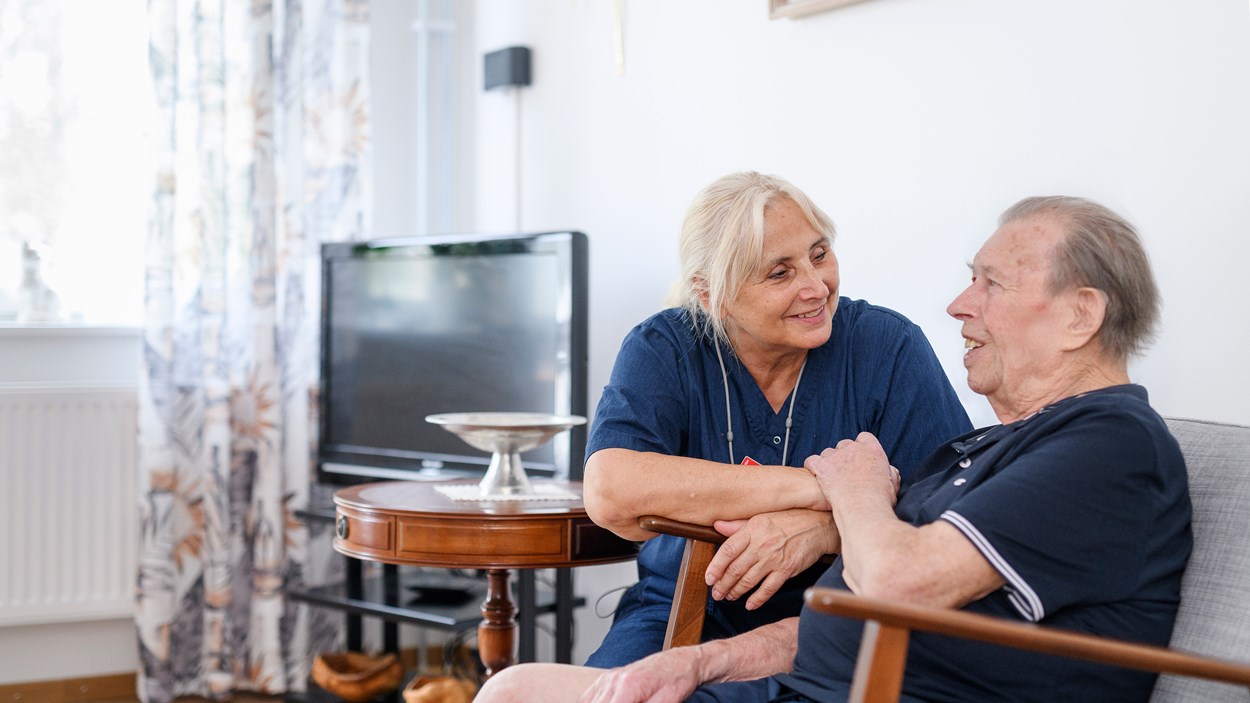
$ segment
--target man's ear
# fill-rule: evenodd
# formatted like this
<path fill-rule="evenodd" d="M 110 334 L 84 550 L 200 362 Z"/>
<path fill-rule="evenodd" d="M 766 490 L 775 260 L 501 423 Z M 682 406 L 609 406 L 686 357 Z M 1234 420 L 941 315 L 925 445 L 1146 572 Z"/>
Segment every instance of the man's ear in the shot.
<path fill-rule="evenodd" d="M 1089 287 L 1081 287 L 1071 293 L 1069 302 L 1071 313 L 1065 333 L 1067 341 L 1063 349 L 1070 351 L 1086 346 L 1097 334 L 1104 322 L 1107 310 L 1108 296 L 1101 290 Z"/>

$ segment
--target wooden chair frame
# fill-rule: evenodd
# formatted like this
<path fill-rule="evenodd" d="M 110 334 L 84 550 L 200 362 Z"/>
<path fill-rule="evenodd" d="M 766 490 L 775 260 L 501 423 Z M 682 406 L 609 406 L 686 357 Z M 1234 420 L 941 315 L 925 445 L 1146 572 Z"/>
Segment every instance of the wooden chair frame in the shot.
<path fill-rule="evenodd" d="M 805 599 L 808 606 L 819 612 L 864 620 L 865 627 L 854 674 L 850 703 L 892 703 L 899 700 L 910 633 L 917 630 L 958 637 L 1019 649 L 1091 661 L 1123 667 L 1209 679 L 1250 687 L 1250 665 L 1158 647 L 1006 620 L 962 611 L 911 605 L 868 599 L 840 590 L 816 587 L 807 590 Z"/>
<path fill-rule="evenodd" d="M 900 696 L 910 632 L 919 630 L 980 641 L 998 645 L 1143 670 L 1209 679 L 1250 687 L 1250 665 L 1168 649 L 999 619 L 955 610 L 924 607 L 862 598 L 846 591 L 816 587 L 808 590 L 805 597 L 808 606 L 820 612 L 865 620 L 865 628 L 857 660 L 849 703 L 895 703 Z M 711 528 L 647 515 L 638 521 L 644 530 L 687 538 L 665 641 L 665 648 L 700 643 L 708 590 L 703 574 L 724 537 Z"/>
<path fill-rule="evenodd" d="M 711 527 L 692 524 L 655 516 L 644 516 L 639 519 L 639 527 L 652 532 L 686 538 L 681 565 L 675 591 L 663 648 L 693 645 L 701 642 L 708 590 L 706 582 L 703 577 L 718 547 L 726 538 Z"/>

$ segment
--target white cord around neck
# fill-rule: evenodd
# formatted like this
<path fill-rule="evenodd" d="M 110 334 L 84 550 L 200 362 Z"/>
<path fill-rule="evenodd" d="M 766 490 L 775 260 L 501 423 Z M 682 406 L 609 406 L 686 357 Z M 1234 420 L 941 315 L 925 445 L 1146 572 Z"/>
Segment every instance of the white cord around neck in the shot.
<path fill-rule="evenodd" d="M 737 464 L 733 450 L 733 437 L 727 374 L 720 349 L 719 342 L 714 340 L 715 349 L 722 374 L 724 392 L 727 427 L 727 439 L 730 463 Z"/>
<path fill-rule="evenodd" d="M 725 403 L 727 430 L 726 434 L 730 461 L 731 464 L 736 464 L 733 448 L 733 439 L 731 409 L 729 394 L 727 375 L 719 343 L 715 342 L 715 348 L 722 375 Z M 790 398 L 789 407 L 785 423 L 786 428 L 781 465 L 785 466 L 787 461 L 789 441 L 792 424 L 792 417 L 800 381 L 806 364 L 806 356 L 798 374 Z"/>

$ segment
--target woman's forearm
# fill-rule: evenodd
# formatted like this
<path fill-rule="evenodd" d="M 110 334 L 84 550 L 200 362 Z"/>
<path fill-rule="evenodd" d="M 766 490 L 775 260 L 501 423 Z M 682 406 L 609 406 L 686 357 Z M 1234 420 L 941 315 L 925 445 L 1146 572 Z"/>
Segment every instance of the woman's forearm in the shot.
<path fill-rule="evenodd" d="M 646 539 L 655 535 L 637 527 L 638 517 L 651 514 L 698 524 L 710 525 L 714 521 L 748 518 L 761 513 L 796 508 L 829 509 L 818 484 L 807 470 L 788 467 L 736 466 L 703 460 L 622 449 L 606 449 L 596 452 L 587 461 L 584 482 L 585 506 L 595 522 L 628 539 Z"/>

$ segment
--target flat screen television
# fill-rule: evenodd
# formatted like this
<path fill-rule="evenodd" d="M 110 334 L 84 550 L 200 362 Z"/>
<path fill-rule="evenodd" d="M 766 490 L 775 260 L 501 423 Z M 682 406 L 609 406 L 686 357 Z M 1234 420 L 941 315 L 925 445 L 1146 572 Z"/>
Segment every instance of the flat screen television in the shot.
<path fill-rule="evenodd" d="M 483 475 L 491 457 L 424 418 L 436 413 L 494 411 L 587 415 L 587 239 L 582 233 L 569 231 L 529 234 L 433 236 L 325 244 L 322 250 L 321 368 L 318 479 L 324 483 L 347 484 L 368 480 Z M 520 455 L 529 476 L 581 479 L 586 430 L 584 426 L 562 433 L 546 445 Z"/>

